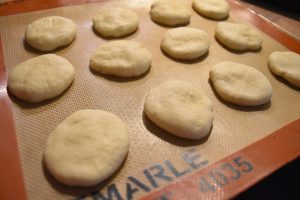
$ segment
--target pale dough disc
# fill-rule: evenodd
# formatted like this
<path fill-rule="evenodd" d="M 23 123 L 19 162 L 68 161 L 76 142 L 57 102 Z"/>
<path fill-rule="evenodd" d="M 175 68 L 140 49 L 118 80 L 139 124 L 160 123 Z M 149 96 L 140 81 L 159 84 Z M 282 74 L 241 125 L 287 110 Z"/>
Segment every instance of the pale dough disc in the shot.
<path fill-rule="evenodd" d="M 193 8 L 200 14 L 204 16 L 209 18 L 218 20 L 226 18 L 229 14 L 230 8 L 226 0 L 193 0 Z"/>
<path fill-rule="evenodd" d="M 219 22 L 217 25 L 215 33 L 216 38 L 224 45 L 229 48 L 235 50 L 256 50 L 260 49 L 263 41 L 261 34 L 258 31 L 251 27 L 247 25 L 234 23 L 226 22 Z"/>
<path fill-rule="evenodd" d="M 59 47 L 65 46 L 69 44 L 73 41 L 76 36 L 77 28 L 75 23 L 71 20 L 63 17 L 57 16 L 51 16 L 49 17 L 44 17 L 37 20 L 33 22 L 26 27 L 25 38 L 27 43 L 34 48 L 43 51 L 50 51 L 55 49 Z"/>
<path fill-rule="evenodd" d="M 209 74 L 211 80 L 215 89 L 220 96 L 226 101 L 239 105 L 250 106 L 255 106 L 263 104 L 271 100 L 272 92 L 272 87 L 268 79 L 261 72 L 254 68 L 243 64 L 236 63 L 229 61 L 224 61 L 213 66 Z"/>
<path fill-rule="evenodd" d="M 169 132 L 179 137 L 197 140 L 207 136 L 212 126 L 213 117 L 212 106 L 211 102 L 205 94 L 201 90 L 201 88 L 196 87 L 189 83 L 177 80 L 167 82 L 152 89 L 147 95 L 145 100 L 144 111 L 145 113 L 155 124 Z"/>
<path fill-rule="evenodd" d="M 119 41 L 114 41 L 106 43 L 98 48 L 92 55 L 90 61 L 90 67 L 95 71 L 105 74 L 113 75 L 123 77 L 131 77 L 138 76 L 146 72 L 150 68 L 152 60 L 152 57 L 149 51 L 140 43 L 132 41 L 124 40 L 117 40 Z"/>
<path fill-rule="evenodd" d="M 178 2 L 174 1 L 162 0 L 157 0 L 159 1 L 155 1 L 151 6 L 151 10 L 150 13 L 152 20 L 158 23 L 163 25 L 172 26 L 183 25 L 189 23 L 191 16 L 191 12 L 188 6 L 183 3 Z"/>
<path fill-rule="evenodd" d="M 100 110 L 81 110 L 72 114 L 57 126 L 50 135 L 47 141 L 44 156 L 44 160 L 47 168 L 52 175 L 59 181 L 70 186 L 92 186 L 106 179 L 114 173 L 120 166 L 128 153 L 129 147 L 129 132 L 127 127 L 115 114 Z"/>
<path fill-rule="evenodd" d="M 288 51 L 286 52 L 273 52 L 269 57 L 269 67 L 272 72 L 277 75 L 282 77 L 295 86 L 300 87 L 300 55 L 293 52 Z"/>
<path fill-rule="evenodd" d="M 21 99 L 29 102 L 34 103 L 40 102 L 57 96 L 67 89 L 72 82 L 74 78 L 75 72 L 73 67 L 71 63 L 65 59 L 59 56 L 52 54 L 46 54 L 28 60 L 14 67 L 9 75 L 8 80 L 8 87 L 11 92 L 16 96 Z"/>
<path fill-rule="evenodd" d="M 116 7 L 117 8 L 105 8 L 101 10 L 100 11 L 93 19 L 93 23 L 95 30 L 103 36 L 106 37 L 119 37 L 127 35 L 131 33 L 132 33 L 138 29 L 139 21 L 139 17 L 132 11 L 128 9 L 124 8 L 120 8 Z"/>
<path fill-rule="evenodd" d="M 197 58 L 207 53 L 210 45 L 210 39 L 207 33 L 199 29 L 193 28 L 184 27 L 181 27 L 177 28 L 171 29 L 165 32 L 162 38 L 161 44 L 161 48 L 170 56 L 174 58 L 188 60 Z"/>

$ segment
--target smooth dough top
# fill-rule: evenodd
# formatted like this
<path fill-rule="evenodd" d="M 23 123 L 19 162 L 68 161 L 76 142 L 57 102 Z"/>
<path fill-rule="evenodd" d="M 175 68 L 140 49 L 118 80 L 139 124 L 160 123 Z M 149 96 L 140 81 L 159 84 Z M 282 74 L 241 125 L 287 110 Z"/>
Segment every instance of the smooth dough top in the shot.
<path fill-rule="evenodd" d="M 231 49 L 236 50 L 256 50 L 260 49 L 263 41 L 261 34 L 258 31 L 251 27 L 247 25 L 234 23 L 226 22 L 219 22 L 216 28 L 215 35 L 220 42 L 224 45 Z"/>
<path fill-rule="evenodd" d="M 52 54 L 46 54 L 28 60 L 14 67 L 9 75 L 8 80 L 8 87 L 11 92 L 16 96 L 21 99 L 33 103 L 40 102 L 54 97 L 62 93 L 66 89 L 67 89 L 72 82 L 74 78 L 75 72 L 73 67 L 71 63 L 65 59 L 59 56 Z"/>
<path fill-rule="evenodd" d="M 124 40 L 118 40 L 116 41 L 108 42 L 98 48 L 92 55 L 90 61 L 90 67 L 95 71 L 105 74 L 113 75 L 123 77 L 131 77 L 138 76 L 146 72 L 150 68 L 152 60 L 152 57 L 149 51 L 140 43 L 132 41 Z"/>
<path fill-rule="evenodd" d="M 151 9 L 150 13 L 152 20 L 158 23 L 163 25 L 172 26 L 183 25 L 189 23 L 189 21 L 191 17 L 191 12 L 188 6 L 178 1 L 161 0 L 157 0 L 151 5 Z"/>
<path fill-rule="evenodd" d="M 114 114 L 100 110 L 81 110 L 72 114 L 56 127 L 50 135 L 47 141 L 44 156 L 44 160 L 47 168 L 52 175 L 59 181 L 67 185 L 74 186 L 92 186 L 104 180 L 113 174 L 118 169 L 125 158 L 129 149 L 129 134 L 127 126 Z"/>
<path fill-rule="evenodd" d="M 200 14 L 204 16 L 209 18 L 218 20 L 226 18 L 229 14 L 230 8 L 226 0 L 193 0 L 193 8 Z"/>
<path fill-rule="evenodd" d="M 203 138 L 208 134 L 212 126 L 213 117 L 212 106 L 211 102 L 206 95 L 202 92 L 201 88 L 196 87 L 189 83 L 178 80 L 174 80 L 162 84 L 152 89 L 147 95 L 145 101 L 144 110 L 146 114 L 156 125 L 177 136 L 194 140 Z"/>
<path fill-rule="evenodd" d="M 270 101 L 272 93 L 272 88 L 271 84 L 267 78 L 261 72 L 254 68 L 243 64 L 236 63 L 229 61 L 224 61 L 213 66 L 209 74 L 211 80 L 218 94 L 225 100 L 232 103 L 239 105 L 251 106 L 255 106 L 263 104 Z"/>
<path fill-rule="evenodd" d="M 269 67 L 272 72 L 277 75 L 282 77 L 295 86 L 300 87 L 300 55 L 290 51 L 286 51 L 288 52 L 273 52 L 269 57 Z"/>
<path fill-rule="evenodd" d="M 43 17 L 33 22 L 26 27 L 25 38 L 27 43 L 34 48 L 43 51 L 50 51 L 62 46 L 65 46 L 72 42 L 76 35 L 77 28 L 75 23 L 71 20 L 60 16 L 51 16 L 47 17 Z"/>
<path fill-rule="evenodd" d="M 132 11 L 128 9 L 124 8 L 120 8 L 116 7 L 117 8 L 104 8 L 98 12 L 100 13 L 93 18 L 93 24 L 97 32 L 99 32 L 102 36 L 107 37 L 119 37 L 127 35 L 131 33 L 132 33 L 138 29 L 139 21 L 139 17 Z"/>
<path fill-rule="evenodd" d="M 169 55 L 174 58 L 183 59 L 194 59 L 203 55 L 208 51 L 210 44 L 210 39 L 207 33 L 203 31 L 200 29 L 185 27 L 181 27 L 177 28 L 171 29 L 165 32 L 162 38 L 161 44 L 161 48 Z"/>

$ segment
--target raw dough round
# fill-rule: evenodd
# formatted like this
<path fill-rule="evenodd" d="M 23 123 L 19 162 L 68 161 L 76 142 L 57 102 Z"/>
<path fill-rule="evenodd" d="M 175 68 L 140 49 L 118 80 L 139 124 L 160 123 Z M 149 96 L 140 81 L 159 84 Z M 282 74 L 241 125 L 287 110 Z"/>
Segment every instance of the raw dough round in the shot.
<path fill-rule="evenodd" d="M 93 23 L 94 27 L 98 33 L 105 37 L 119 37 L 127 35 L 134 32 L 138 29 L 139 21 L 139 17 L 132 11 L 128 9 L 124 8 L 120 8 L 116 7 L 118 8 L 106 8 L 101 10 L 93 19 Z"/>
<path fill-rule="evenodd" d="M 229 48 L 235 50 L 256 50 L 260 49 L 263 41 L 261 34 L 253 28 L 249 26 L 242 24 L 233 23 L 225 22 L 219 22 L 217 25 L 215 35 L 218 40 L 224 45 Z"/>
<path fill-rule="evenodd" d="M 207 136 L 212 126 L 213 117 L 212 106 L 211 102 L 205 94 L 198 88 L 189 83 L 178 80 L 167 82 L 151 90 L 147 95 L 145 101 L 144 110 L 146 114 L 156 125 L 177 136 L 195 140 L 200 139 Z"/>
<path fill-rule="evenodd" d="M 171 29 L 165 32 L 162 38 L 161 44 L 161 48 L 169 55 L 174 58 L 180 59 L 184 59 L 188 60 L 197 58 L 207 53 L 210 45 L 210 39 L 207 33 L 199 29 L 193 28 L 183 27 L 179 27 L 181 28 L 177 28 Z"/>
<path fill-rule="evenodd" d="M 29 102 L 34 103 L 40 102 L 57 96 L 67 89 L 72 82 L 74 78 L 75 72 L 73 67 L 71 63 L 65 59 L 59 56 L 52 54 L 46 54 L 28 60 L 20 64 L 13 68 L 8 78 L 8 87 L 11 92 L 16 96 L 21 99 Z"/>
<path fill-rule="evenodd" d="M 158 23 L 163 25 L 172 26 L 183 25 L 189 23 L 191 16 L 191 12 L 189 8 L 184 4 L 179 2 L 166 0 L 157 0 L 159 1 L 155 1 L 151 6 L 151 10 L 150 13 L 152 20 Z"/>
<path fill-rule="evenodd" d="M 76 36 L 77 27 L 75 23 L 71 20 L 63 17 L 57 16 L 51 16 L 47 17 L 43 17 L 33 22 L 26 27 L 25 38 L 27 43 L 34 48 L 43 51 L 50 51 L 55 49 L 59 47 L 65 46 L 71 43 Z"/>
<path fill-rule="evenodd" d="M 293 52 L 288 51 L 286 52 L 273 52 L 269 57 L 269 67 L 272 72 L 277 75 L 282 77 L 295 86 L 300 87 L 300 55 Z"/>
<path fill-rule="evenodd" d="M 114 173 L 119 168 L 126 156 L 129 149 L 129 134 L 128 129 L 124 123 L 114 114 L 100 110 L 81 110 L 72 114 L 56 127 L 50 135 L 47 141 L 44 156 L 44 160 L 47 168 L 52 175 L 59 181 L 70 186 L 92 186 L 106 179 Z"/>
<path fill-rule="evenodd" d="M 193 0 L 193 8 L 200 14 L 204 16 L 209 18 L 218 20 L 226 18 L 229 14 L 230 8 L 226 0 Z"/>
<path fill-rule="evenodd" d="M 229 61 L 224 61 L 213 66 L 209 74 L 211 80 L 217 92 L 224 100 L 238 105 L 251 106 L 255 106 L 263 104 L 270 101 L 272 93 L 272 87 L 268 79 L 261 72 L 254 68 L 249 66 Z"/>
<path fill-rule="evenodd" d="M 95 71 L 105 74 L 113 75 L 123 77 L 131 77 L 138 76 L 146 72 L 150 68 L 152 60 L 152 57 L 149 51 L 142 44 L 133 41 L 123 40 L 117 40 L 119 41 L 114 41 L 106 43 L 98 48 L 92 55 L 90 61 L 90 67 Z"/>

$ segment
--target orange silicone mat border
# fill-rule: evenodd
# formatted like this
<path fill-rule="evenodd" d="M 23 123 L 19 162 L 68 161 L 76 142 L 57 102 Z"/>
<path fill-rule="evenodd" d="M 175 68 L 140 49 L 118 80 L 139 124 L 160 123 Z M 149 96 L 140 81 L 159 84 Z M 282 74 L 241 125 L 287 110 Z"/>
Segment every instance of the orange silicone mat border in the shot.
<path fill-rule="evenodd" d="M 25 200 L 26 198 L 25 186 L 24 184 L 19 156 L 17 144 L 17 140 L 14 126 L 10 100 L 7 93 L 7 76 L 4 61 L 2 42 L 0 36 L 0 199 L 6 200 L 7 199 L 12 199 Z"/>
<path fill-rule="evenodd" d="M 9 2 L 2 4 L 0 4 L 0 16 L 4 16 L 18 14 L 22 13 L 35 11 L 53 8 L 66 6 L 77 5 L 100 2 L 103 1 L 107 1 L 105 0 L 14 0 L 16 1 Z"/>
<path fill-rule="evenodd" d="M 174 200 L 191 199 L 228 199 L 232 198 L 238 194 L 269 175 L 276 170 L 294 159 L 299 157 L 300 153 L 300 119 L 295 121 L 260 140 L 220 160 L 201 170 L 182 178 L 175 182 L 170 184 L 163 188 L 153 192 L 141 199 L 144 200 L 166 200 L 170 199 Z M 237 162 L 241 166 L 236 166 Z"/>
<path fill-rule="evenodd" d="M 300 54 L 300 41 L 290 35 L 279 26 L 265 18 L 264 18 L 260 15 L 256 14 L 255 12 L 241 4 L 241 3 L 235 0 L 227 0 L 230 6 L 231 10 L 234 14 L 235 16 L 239 16 L 242 19 L 252 24 L 283 45 L 293 51 L 299 54 Z"/>
<path fill-rule="evenodd" d="M 236 0 L 226 0 L 230 4 L 231 10 L 236 16 L 240 16 L 243 19 L 249 22 L 258 28 L 263 31 L 276 40 L 291 50 L 295 52 L 300 53 L 300 41 L 290 35 L 280 27 L 277 25 L 257 14 L 253 11 L 244 6 Z M 108 0 L 16 0 L 8 3 L 0 4 L 0 16 L 4 16 L 18 14 L 28 12 L 53 8 L 74 5 L 78 5 L 83 4 L 100 2 L 105 1 L 110 1 Z"/>
<path fill-rule="evenodd" d="M 200 197 L 215 198 L 229 198 L 246 189 L 288 162 L 298 157 L 300 152 L 300 118 L 289 125 L 233 154 L 211 165 L 204 169 L 184 178 L 166 187 L 148 195 L 143 199 L 158 199 L 159 194 L 176 194 L 177 200 L 182 195 L 193 195 L 191 194 L 203 195 L 194 187 L 188 188 L 193 185 L 197 177 L 200 178 L 222 164 L 230 162 L 237 156 L 250 160 L 254 163 L 255 171 L 232 183 L 217 189 L 216 193 L 207 193 Z M 1 115 L 0 122 L 0 184 L 0 199 L 26 199 L 26 195 L 19 157 L 12 113 L 11 103 L 6 91 L 7 81 L 7 76 L 4 64 L 3 49 L 0 37 L 0 111 Z M 291 50 L 300 53 L 300 42 L 275 25 L 245 7 L 235 0 L 228 0 L 231 7 L 231 11 L 236 15 L 249 22 Z M 103 0 L 22 0 L 0 5 L 0 16 L 16 14 L 33 11 L 65 6 L 104 1 Z M 264 156 L 270 156 L 270 151 L 272 155 L 268 160 Z"/>

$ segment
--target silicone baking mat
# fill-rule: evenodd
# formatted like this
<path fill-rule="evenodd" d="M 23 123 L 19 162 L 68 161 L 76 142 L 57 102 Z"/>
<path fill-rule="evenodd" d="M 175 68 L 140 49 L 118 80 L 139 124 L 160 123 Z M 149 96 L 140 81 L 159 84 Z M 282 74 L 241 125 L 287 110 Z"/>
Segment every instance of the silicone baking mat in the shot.
<path fill-rule="evenodd" d="M 161 26 L 151 21 L 149 14 L 151 1 L 143 0 L 132 0 L 128 1 L 106 1 L 98 3 L 58 8 L 10 16 L 0 17 L 1 39 L 4 63 L 1 76 L 1 89 L 3 96 L 0 109 L 4 113 L 2 122 L 12 117 L 14 125 L 3 123 L 1 129 L 16 135 L 26 194 L 28 199 L 138 199 L 152 192 L 172 183 L 171 187 L 178 188 L 167 192 L 150 195 L 148 199 L 161 198 L 176 198 L 171 194 L 182 191 L 187 191 L 191 188 L 195 188 L 190 178 L 205 172 L 221 160 L 271 134 L 273 132 L 295 120 L 300 118 L 299 90 L 279 78 L 273 76 L 268 69 L 268 56 L 274 51 L 284 51 L 288 49 L 261 31 L 264 40 L 262 48 L 259 52 L 236 52 L 228 50 L 218 43 L 214 37 L 215 26 L 218 22 L 204 18 L 191 9 L 193 14 L 190 23 L 186 26 L 203 29 L 210 35 L 211 45 L 208 55 L 194 61 L 184 62 L 171 59 L 160 50 L 160 42 L 162 34 L 170 28 Z M 122 166 L 111 178 L 96 186 L 85 188 L 64 186 L 52 178 L 43 165 L 43 154 L 47 138 L 53 129 L 65 118 L 79 109 L 99 109 L 111 112 L 119 116 L 129 127 L 131 144 L 128 156 Z M 63 95 L 48 101 L 34 105 L 25 103 L 17 99 L 12 95 L 8 95 L 8 104 L 3 103 L 6 95 L 6 77 L 13 67 L 26 60 L 42 54 L 42 53 L 31 48 L 24 42 L 24 31 L 27 24 L 43 16 L 59 15 L 72 19 L 78 26 L 77 37 L 70 46 L 52 52 L 69 60 L 75 67 L 75 80 L 71 86 Z M 99 9 L 107 6 L 112 7 L 120 6 L 130 8 L 139 15 L 140 19 L 139 29 L 133 34 L 123 39 L 137 41 L 142 43 L 152 52 L 153 60 L 150 71 L 141 77 L 131 79 L 127 79 L 105 76 L 91 72 L 89 66 L 89 58 L 93 51 L 102 44 L 111 41 L 100 37 L 93 29 L 91 19 Z M 191 141 L 175 137 L 154 125 L 143 113 L 143 106 L 146 93 L 152 88 L 167 81 L 176 79 L 183 80 L 202 88 L 213 103 L 214 120 L 212 130 L 209 136 L 199 141 Z M 269 79 L 273 88 L 273 94 L 271 102 L 259 107 L 240 107 L 229 104 L 221 100 L 215 92 L 208 80 L 208 74 L 212 65 L 225 60 L 229 60 L 246 64 L 255 67 Z M 226 165 L 222 164 L 220 170 L 206 178 L 196 180 L 200 189 L 192 192 L 180 193 L 187 198 L 198 198 L 197 193 L 216 195 L 215 191 L 220 191 L 227 187 L 232 187 L 234 180 L 236 185 L 243 178 L 252 175 L 258 180 L 264 175 L 255 176 L 256 171 L 262 170 L 256 165 L 254 157 L 248 157 L 237 155 Z M 297 148 L 290 157 L 286 156 L 286 160 L 273 165 L 275 169 L 292 159 L 299 156 L 299 142 L 294 144 Z M 247 20 L 243 20 L 237 12 L 231 12 L 230 16 L 227 21 L 248 24 Z M 236 172 L 235 176 L 226 174 L 226 170 Z M 244 185 L 240 184 L 240 190 L 245 189 L 249 184 Z M 14 116 L 9 116 L 7 109 L 11 109 Z M 257 151 L 256 158 L 265 153 Z M 265 171 L 265 175 L 274 169 Z M 10 148 L 7 144 L 3 148 Z M 191 5 L 190 1 L 184 2 Z M 177 187 L 177 182 L 182 187 Z M 293 126 L 299 127 L 299 123 Z"/>

